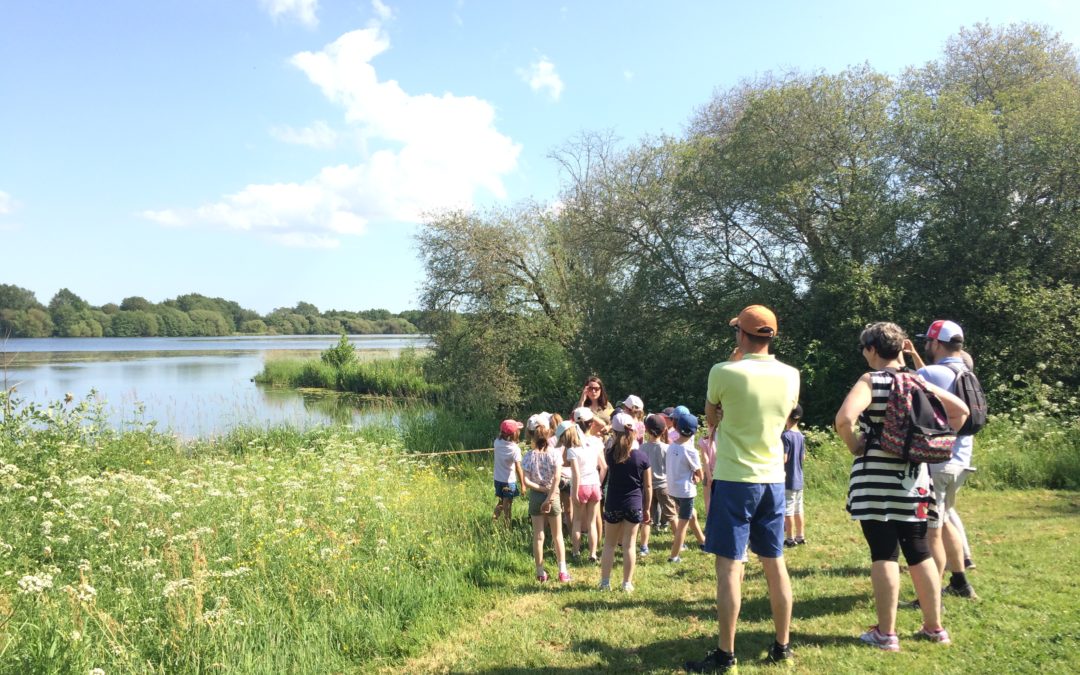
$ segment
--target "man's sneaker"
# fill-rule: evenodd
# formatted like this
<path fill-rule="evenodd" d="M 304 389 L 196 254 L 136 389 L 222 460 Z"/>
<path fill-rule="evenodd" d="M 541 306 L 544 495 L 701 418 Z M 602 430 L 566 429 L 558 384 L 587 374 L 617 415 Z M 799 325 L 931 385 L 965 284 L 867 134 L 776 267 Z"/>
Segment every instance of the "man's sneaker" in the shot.
<path fill-rule="evenodd" d="M 794 538 L 794 540 L 796 545 L 805 545 L 806 541 L 804 537 L 800 536 Z"/>
<path fill-rule="evenodd" d="M 668 562 L 671 563 L 680 563 L 681 561 L 681 557 L 676 555 L 668 558 Z"/>
<path fill-rule="evenodd" d="M 793 662 L 793 654 L 790 645 L 781 645 L 775 641 L 770 648 L 766 659 L 769 663 L 776 664 L 791 665 Z"/>
<path fill-rule="evenodd" d="M 568 572 L 560 572 L 557 578 L 560 583 L 567 583 L 573 580 L 571 576 Z"/>
<path fill-rule="evenodd" d="M 598 586 L 598 591 L 610 591 L 611 589 L 610 582 L 607 580 L 602 580 Z"/>
<path fill-rule="evenodd" d="M 900 651 L 900 647 L 898 638 L 896 634 L 887 635 L 879 631 L 878 626 L 872 626 L 869 630 L 860 635 L 860 641 L 864 643 L 878 648 L 885 651 L 896 652 Z"/>
<path fill-rule="evenodd" d="M 796 541 L 792 538 L 785 538 L 783 542 L 783 547 L 788 548 L 796 546 Z"/>
<path fill-rule="evenodd" d="M 622 591 L 629 593 L 634 591 L 634 585 L 630 582 L 626 581 L 622 583 Z"/>
<path fill-rule="evenodd" d="M 732 656 L 730 662 L 721 661 L 721 653 L 718 648 L 709 652 L 703 660 L 699 661 L 686 661 L 683 668 L 689 672 L 700 673 L 728 673 L 733 674 L 738 672 L 737 667 L 737 660 Z"/>
<path fill-rule="evenodd" d="M 969 583 L 962 586 L 955 586 L 951 584 L 945 585 L 942 591 L 942 595 L 947 595 L 973 599 L 979 599 L 972 585 Z"/>
<path fill-rule="evenodd" d="M 965 571 L 971 569 L 976 569 L 976 565 L 971 558 L 965 558 L 963 562 L 964 564 Z"/>
<path fill-rule="evenodd" d="M 545 570 L 536 576 L 536 580 L 541 583 L 546 583 L 549 579 L 549 577 Z"/>
<path fill-rule="evenodd" d="M 646 546 L 641 546 L 638 552 L 638 555 L 643 556 L 647 556 L 649 553 L 649 548 Z"/>
<path fill-rule="evenodd" d="M 947 631 L 943 628 L 936 631 L 928 631 L 925 626 L 915 633 L 915 638 L 929 641 L 944 645 L 951 645 L 951 640 Z"/>

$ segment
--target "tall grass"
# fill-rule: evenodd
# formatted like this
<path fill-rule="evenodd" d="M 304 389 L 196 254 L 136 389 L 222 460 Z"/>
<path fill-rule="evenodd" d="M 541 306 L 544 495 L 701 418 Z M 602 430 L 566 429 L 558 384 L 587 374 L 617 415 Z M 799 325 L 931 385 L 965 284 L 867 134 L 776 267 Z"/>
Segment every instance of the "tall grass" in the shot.
<path fill-rule="evenodd" d="M 423 371 L 423 358 L 405 350 L 400 356 L 366 361 L 352 361 L 337 367 L 316 359 L 299 359 L 283 358 L 266 361 L 262 372 L 255 377 L 256 382 L 277 386 L 322 388 L 359 394 L 435 400 L 442 392 L 442 387 L 426 381 Z"/>
<path fill-rule="evenodd" d="M 401 441 L 375 442 L 379 430 L 239 430 L 223 438 L 186 444 L 155 433 L 112 433 L 70 408 L 58 408 L 44 428 L 6 427 L 0 447 L 0 672 L 86 672 L 99 666 L 110 672 L 198 672 L 336 672 L 362 670 L 405 656 L 459 622 L 492 586 L 529 568 L 518 552 L 528 546 L 522 527 L 512 534 L 491 531 L 489 499 L 490 462 L 425 461 L 404 453 Z"/>

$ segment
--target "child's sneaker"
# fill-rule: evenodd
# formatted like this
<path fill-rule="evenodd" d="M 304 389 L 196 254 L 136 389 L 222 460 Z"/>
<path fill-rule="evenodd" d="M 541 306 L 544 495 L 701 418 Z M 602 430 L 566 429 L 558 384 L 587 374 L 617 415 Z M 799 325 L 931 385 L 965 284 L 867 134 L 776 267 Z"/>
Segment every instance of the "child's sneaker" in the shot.
<path fill-rule="evenodd" d="M 800 536 L 796 537 L 795 537 L 794 541 L 796 545 L 805 545 L 806 541 L 804 537 Z"/>
<path fill-rule="evenodd" d="M 671 563 L 680 563 L 681 561 L 681 557 L 677 555 L 668 558 L 668 562 Z"/>
<path fill-rule="evenodd" d="M 783 542 L 783 546 L 786 548 L 794 547 L 796 545 L 796 541 L 792 538 L 785 538 Z"/>
<path fill-rule="evenodd" d="M 942 628 L 936 631 L 928 631 L 925 626 L 915 633 L 916 640 L 917 639 L 925 640 L 944 645 L 950 645 L 951 641 L 950 637 L 946 630 Z"/>
<path fill-rule="evenodd" d="M 964 565 L 965 571 L 971 569 L 975 569 L 976 565 L 972 559 L 969 557 L 964 559 L 963 563 Z"/>
<path fill-rule="evenodd" d="M 630 582 L 627 581 L 622 583 L 622 591 L 629 593 L 634 591 L 634 585 Z"/>
<path fill-rule="evenodd" d="M 588 559 L 588 562 L 594 564 L 599 564 L 600 561 L 598 557 L 594 555 L 590 555 Z"/>
<path fill-rule="evenodd" d="M 607 580 L 601 580 L 598 586 L 598 591 L 610 591 L 611 589 L 610 582 Z"/>
<path fill-rule="evenodd" d="M 547 571 L 543 571 L 537 575 L 536 578 L 538 582 L 543 583 L 547 582 L 549 579 L 549 575 L 545 572 Z"/>
<path fill-rule="evenodd" d="M 567 583 L 573 580 L 571 576 L 568 572 L 559 572 L 557 579 L 561 583 Z"/>
<path fill-rule="evenodd" d="M 876 647 L 885 651 L 896 652 L 900 652 L 900 647 L 898 638 L 896 634 L 891 634 L 887 635 L 881 632 L 876 625 L 860 635 L 859 639 L 864 643 Z"/>
<path fill-rule="evenodd" d="M 646 546 L 642 546 L 639 548 L 638 555 L 641 556 L 647 556 L 649 553 L 649 548 Z"/>

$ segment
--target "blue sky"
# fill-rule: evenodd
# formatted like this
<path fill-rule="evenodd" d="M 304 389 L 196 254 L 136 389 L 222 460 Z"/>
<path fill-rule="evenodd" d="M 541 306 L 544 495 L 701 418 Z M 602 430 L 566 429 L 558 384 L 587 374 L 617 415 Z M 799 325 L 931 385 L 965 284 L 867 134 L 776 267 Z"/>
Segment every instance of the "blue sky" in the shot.
<path fill-rule="evenodd" d="M 477 207 L 526 198 L 555 201 L 560 179 L 548 153 L 582 131 L 611 131 L 627 141 L 662 133 L 677 133 L 714 92 L 769 71 L 835 71 L 864 62 L 889 75 L 938 57 L 948 37 L 980 20 L 998 25 L 1022 20 L 1048 24 L 1075 45 L 1080 43 L 1080 4 L 1066 0 L 910 2 L 904 3 L 775 0 L 758 2 L 533 2 L 505 0 L 340 1 L 334 0 L 113 0 L 47 3 L 0 0 L 0 281 L 32 289 L 44 304 L 63 286 L 97 305 L 139 294 L 155 302 L 192 291 L 232 299 L 261 312 L 307 300 L 322 309 L 415 308 L 423 272 L 412 241 L 425 212 L 452 207 Z"/>

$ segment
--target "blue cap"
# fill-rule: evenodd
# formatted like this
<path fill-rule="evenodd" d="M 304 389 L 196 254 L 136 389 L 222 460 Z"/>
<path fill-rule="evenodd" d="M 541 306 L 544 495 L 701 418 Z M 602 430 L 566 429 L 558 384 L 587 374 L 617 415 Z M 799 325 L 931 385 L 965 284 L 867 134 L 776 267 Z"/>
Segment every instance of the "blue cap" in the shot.
<path fill-rule="evenodd" d="M 675 428 L 682 436 L 693 436 L 696 432 L 698 428 L 698 422 L 697 417 L 689 414 L 678 414 L 675 418 Z"/>

